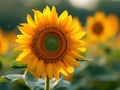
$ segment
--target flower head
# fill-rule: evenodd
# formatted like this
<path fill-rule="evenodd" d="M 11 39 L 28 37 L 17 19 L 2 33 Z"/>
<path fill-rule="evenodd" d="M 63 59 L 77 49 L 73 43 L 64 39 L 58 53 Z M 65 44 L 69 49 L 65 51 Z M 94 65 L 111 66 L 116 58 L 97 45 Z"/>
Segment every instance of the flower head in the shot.
<path fill-rule="evenodd" d="M 33 10 L 34 14 L 34 21 L 30 15 L 27 15 L 27 23 L 23 23 L 19 26 L 18 27 L 19 29 L 22 33 L 22 35 L 17 35 L 18 39 L 16 41 L 21 44 L 21 46 L 15 49 L 22 50 L 24 51 L 19 55 L 17 59 L 20 63 L 29 65 L 28 66 L 27 69 L 29 70 L 27 71 L 33 72 L 36 78 L 40 77 L 38 76 L 42 76 L 42 78 L 45 78 L 47 75 L 50 79 L 54 76 L 57 80 L 59 78 L 59 74 L 62 73 L 63 75 L 67 75 L 74 72 L 74 66 L 80 66 L 79 62 L 75 60 L 77 59 L 74 58 L 83 59 L 83 56 L 79 55 L 78 52 L 82 52 L 85 51 L 84 44 L 85 46 L 85 42 L 81 40 L 85 33 L 80 27 L 78 22 L 75 18 L 74 20 L 71 15 L 68 15 L 68 12 L 65 10 L 59 17 L 54 6 L 53 6 L 51 11 L 47 5 L 46 8 L 41 12 L 37 10 Z"/>
<path fill-rule="evenodd" d="M 104 42 L 110 38 L 112 38 L 116 33 L 118 29 L 118 20 L 116 16 L 112 14 L 111 14 L 107 16 L 104 16 L 106 15 L 102 12 L 96 12 L 94 17 L 90 16 L 87 18 L 86 26 L 87 34 L 87 38 L 89 41 L 96 42 Z"/>

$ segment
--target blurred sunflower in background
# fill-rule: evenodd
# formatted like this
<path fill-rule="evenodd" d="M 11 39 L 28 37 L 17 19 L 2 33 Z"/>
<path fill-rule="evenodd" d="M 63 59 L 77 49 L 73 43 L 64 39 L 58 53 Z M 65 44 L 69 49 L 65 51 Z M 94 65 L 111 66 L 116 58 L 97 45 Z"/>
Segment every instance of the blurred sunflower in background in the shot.
<path fill-rule="evenodd" d="M 115 39 L 111 44 L 111 47 L 116 49 L 119 50 L 120 50 L 120 32 L 117 37 Z M 114 45 L 115 45 L 115 46 L 114 47 Z"/>
<path fill-rule="evenodd" d="M 110 14 L 107 16 L 108 22 L 109 24 L 110 22 L 110 30 L 109 30 L 111 33 L 110 37 L 114 37 L 118 31 L 119 29 L 119 18 L 114 14 Z"/>
<path fill-rule="evenodd" d="M 82 40 L 81 39 L 85 34 L 85 33 L 78 23 L 78 19 L 73 19 L 71 15 L 68 15 L 68 13 L 66 10 L 61 13 L 59 17 L 56 11 L 56 8 L 53 6 L 51 11 L 47 5 L 46 7 L 43 11 L 43 13 L 37 10 L 33 10 L 34 14 L 34 21 L 30 15 L 27 15 L 27 23 L 23 23 L 19 26 L 18 27 L 19 29 L 22 33 L 22 35 L 17 35 L 18 39 L 16 41 L 22 45 L 18 47 L 17 46 L 16 50 L 23 50 L 23 52 L 18 56 L 17 61 L 18 61 L 22 64 L 26 64 L 28 65 L 27 67 L 28 71 L 33 72 L 36 78 L 37 78 L 40 76 L 42 76 L 43 80 L 47 75 L 51 80 L 54 76 L 57 79 L 59 79 L 59 74 L 61 73 L 66 76 L 70 73 L 73 73 L 74 71 L 74 66 L 80 66 L 80 64 L 76 59 L 76 58 L 80 59 L 84 59 L 84 57 L 77 53 L 82 52 L 83 52 L 86 50 L 84 46 L 85 46 L 86 43 Z"/>
<path fill-rule="evenodd" d="M 111 14 L 107 16 L 106 16 L 104 12 L 96 12 L 94 16 L 88 16 L 87 19 L 86 24 L 87 38 L 88 42 L 97 42 L 102 43 L 110 39 L 115 35 L 118 30 L 118 20 L 117 16 L 113 15 L 115 14 Z"/>
<path fill-rule="evenodd" d="M 8 44 L 7 40 L 3 35 L 3 31 L 4 30 L 0 29 L 0 55 L 5 54 L 8 50 Z"/>
<path fill-rule="evenodd" d="M 15 41 L 17 37 L 16 38 L 16 33 L 12 31 L 7 32 L 5 34 L 5 38 L 6 36 L 9 47 L 9 51 L 12 50 L 17 46 L 19 45 L 15 42 Z"/>

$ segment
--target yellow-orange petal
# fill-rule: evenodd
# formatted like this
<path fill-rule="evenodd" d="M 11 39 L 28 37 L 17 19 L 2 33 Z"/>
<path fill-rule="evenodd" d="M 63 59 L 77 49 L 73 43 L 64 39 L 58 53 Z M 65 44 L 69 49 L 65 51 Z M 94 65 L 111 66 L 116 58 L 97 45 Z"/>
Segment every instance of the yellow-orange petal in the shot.
<path fill-rule="evenodd" d="M 74 66 L 78 66 L 79 68 L 80 65 L 81 64 L 72 57 L 68 55 L 67 56 L 66 54 L 65 59 L 70 65 Z"/>
<path fill-rule="evenodd" d="M 51 12 L 49 7 L 47 5 L 46 7 L 43 11 L 43 15 L 48 16 L 50 13 Z"/>
<path fill-rule="evenodd" d="M 68 17 L 68 12 L 65 10 L 59 17 L 59 19 L 58 19 L 61 24 L 63 20 Z"/>
<path fill-rule="evenodd" d="M 72 50 L 71 49 L 68 53 L 68 55 L 73 57 L 76 58 L 80 59 L 84 59 L 84 57 Z"/>
<path fill-rule="evenodd" d="M 33 9 L 34 14 L 34 18 L 36 23 L 38 26 L 39 27 L 40 27 L 44 24 L 44 20 L 43 15 L 40 11 L 36 10 Z"/>
<path fill-rule="evenodd" d="M 52 23 L 57 25 L 58 23 L 58 15 L 56 11 L 56 9 L 53 5 L 51 14 L 52 22 Z"/>
<path fill-rule="evenodd" d="M 35 70 L 38 60 L 37 58 L 33 58 L 32 61 L 33 59 L 32 63 L 29 63 L 27 69 L 29 70 L 27 71 L 31 71 L 30 72 Z"/>
<path fill-rule="evenodd" d="M 29 49 L 28 50 L 24 50 L 17 58 L 16 60 L 19 61 L 31 52 Z"/>
<path fill-rule="evenodd" d="M 41 75 L 44 70 L 43 66 L 44 68 L 44 61 L 43 60 L 39 60 L 39 63 L 38 61 L 36 71 L 38 75 Z"/>
<path fill-rule="evenodd" d="M 31 48 L 28 46 L 30 45 L 22 45 L 20 46 L 15 48 L 14 51 L 22 50 Z"/>
<path fill-rule="evenodd" d="M 82 32 L 78 32 L 70 36 L 76 39 L 81 39 L 85 34 L 85 32 L 83 30 Z"/>
<path fill-rule="evenodd" d="M 67 71 L 70 73 L 73 73 L 74 71 L 74 67 L 67 67 Z"/>
<path fill-rule="evenodd" d="M 27 17 L 27 21 L 31 26 L 36 28 L 37 26 L 30 15 L 28 13 Z"/>
<path fill-rule="evenodd" d="M 64 75 L 67 76 L 68 75 L 66 71 L 62 68 L 60 68 L 60 72 Z"/>
<path fill-rule="evenodd" d="M 18 26 L 18 28 L 23 34 L 28 35 L 33 35 L 34 34 L 34 30 L 32 28 L 30 29 L 24 27 Z"/>
<path fill-rule="evenodd" d="M 58 79 L 59 81 L 59 69 L 56 65 L 56 63 L 53 63 L 53 73 L 57 81 Z"/>
<path fill-rule="evenodd" d="M 41 75 L 43 80 L 44 79 L 45 79 L 47 75 L 46 70 L 47 66 L 46 68 L 46 64 L 45 63 L 43 67 L 44 69 Z"/>
<path fill-rule="evenodd" d="M 52 79 L 53 75 L 53 68 L 51 63 L 48 63 L 47 66 L 47 74 L 50 79 Z"/>

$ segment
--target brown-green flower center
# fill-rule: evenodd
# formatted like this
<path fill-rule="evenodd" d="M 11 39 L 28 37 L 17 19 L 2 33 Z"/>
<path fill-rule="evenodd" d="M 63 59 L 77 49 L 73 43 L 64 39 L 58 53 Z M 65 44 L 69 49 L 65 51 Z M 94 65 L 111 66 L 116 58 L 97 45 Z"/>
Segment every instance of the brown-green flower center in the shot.
<path fill-rule="evenodd" d="M 65 54 L 67 50 L 67 40 L 66 36 L 62 31 L 60 28 L 53 26 L 48 26 L 50 27 L 46 27 L 39 30 L 35 32 L 35 35 L 33 36 L 32 45 L 31 43 L 31 48 L 33 52 L 40 60 L 44 60 L 47 63 L 53 63 L 59 61 L 57 60 L 62 60 L 62 59 Z"/>
<path fill-rule="evenodd" d="M 58 50 L 60 46 L 60 42 L 58 36 L 57 36 L 54 34 L 49 34 L 44 38 L 45 42 L 44 40 L 44 45 L 46 49 L 47 50 L 52 53 L 53 52 L 57 51 Z"/>
<path fill-rule="evenodd" d="M 97 35 L 101 35 L 103 31 L 104 28 L 102 23 L 98 22 L 96 22 L 93 26 L 93 33 L 95 33 Z"/>

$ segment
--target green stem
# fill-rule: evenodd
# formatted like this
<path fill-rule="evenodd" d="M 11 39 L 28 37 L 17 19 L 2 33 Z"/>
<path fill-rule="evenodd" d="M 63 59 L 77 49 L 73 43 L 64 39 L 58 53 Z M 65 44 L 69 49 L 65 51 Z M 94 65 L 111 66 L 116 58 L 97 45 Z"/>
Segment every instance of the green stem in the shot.
<path fill-rule="evenodd" d="M 45 85 L 46 83 L 45 90 L 50 90 L 50 80 L 48 76 L 46 77 L 46 81 Z"/>

